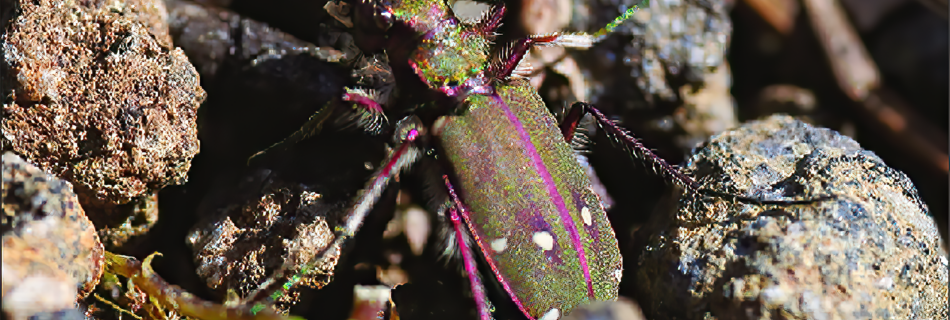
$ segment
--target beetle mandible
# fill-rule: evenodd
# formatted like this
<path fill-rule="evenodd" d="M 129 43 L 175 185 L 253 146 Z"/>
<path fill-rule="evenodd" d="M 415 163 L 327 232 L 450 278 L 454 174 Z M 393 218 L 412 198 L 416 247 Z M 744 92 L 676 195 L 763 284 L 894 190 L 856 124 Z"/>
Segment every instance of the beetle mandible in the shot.
<path fill-rule="evenodd" d="M 597 34 L 553 34 L 528 36 L 492 52 L 493 35 L 505 12 L 504 5 L 495 5 L 478 21 L 468 23 L 457 18 L 444 0 L 398 1 L 371 4 L 376 23 L 386 29 L 396 24 L 416 32 L 416 45 L 405 55 L 410 69 L 428 87 L 450 103 L 438 106 L 445 114 L 427 122 L 412 114 L 395 124 L 394 149 L 361 192 L 343 224 L 336 229 L 334 242 L 316 254 L 314 259 L 282 285 L 286 290 L 332 249 L 354 235 L 390 180 L 419 160 L 427 150 L 435 150 L 444 173 L 441 178 L 445 185 L 445 212 L 456 239 L 475 299 L 480 320 L 492 318 L 473 255 L 480 253 L 488 263 L 496 278 L 523 314 L 530 319 L 554 319 L 587 302 L 617 299 L 622 264 L 618 244 L 602 205 L 570 145 L 580 118 L 589 113 L 610 138 L 635 157 L 652 165 L 656 171 L 690 192 L 761 203 L 792 203 L 796 201 L 758 201 L 698 187 L 698 183 L 662 159 L 588 103 L 576 102 L 560 125 L 523 76 L 531 71 L 520 63 L 529 48 L 536 46 L 590 47 L 637 10 L 634 6 Z M 290 273 L 289 265 L 279 270 L 246 300 L 260 310 L 270 300 L 282 293 L 276 288 Z M 348 90 L 344 97 L 368 117 L 382 117 L 384 100 L 364 90 Z"/>

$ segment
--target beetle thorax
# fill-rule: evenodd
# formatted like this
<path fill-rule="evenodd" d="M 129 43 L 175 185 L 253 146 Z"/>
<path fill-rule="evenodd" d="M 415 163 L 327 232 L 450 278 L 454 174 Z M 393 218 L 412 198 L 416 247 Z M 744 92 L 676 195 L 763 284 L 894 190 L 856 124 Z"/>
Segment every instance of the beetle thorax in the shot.
<path fill-rule="evenodd" d="M 422 80 L 431 88 L 445 91 L 454 91 L 454 87 L 462 85 L 472 79 L 484 78 L 484 71 L 487 64 L 489 48 L 489 41 L 480 33 L 454 20 L 444 20 L 439 26 L 424 35 L 419 46 L 410 58 L 410 64 Z"/>

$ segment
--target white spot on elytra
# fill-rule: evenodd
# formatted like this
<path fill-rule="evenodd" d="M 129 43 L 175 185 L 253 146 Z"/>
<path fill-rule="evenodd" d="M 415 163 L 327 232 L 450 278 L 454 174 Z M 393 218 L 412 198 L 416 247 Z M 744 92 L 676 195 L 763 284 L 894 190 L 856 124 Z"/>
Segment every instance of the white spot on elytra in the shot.
<path fill-rule="evenodd" d="M 555 320 L 559 319 L 560 315 L 560 311 L 556 308 L 552 308 L 537 320 Z"/>
<path fill-rule="evenodd" d="M 581 212 L 581 216 L 585 224 L 585 225 L 590 226 L 592 223 L 592 219 L 589 208 L 585 206 L 585 207 L 582 208 Z"/>
<path fill-rule="evenodd" d="M 553 237 L 548 231 L 544 231 L 534 233 L 532 240 L 536 244 L 540 247 L 545 251 L 552 250 L 554 245 L 554 241 Z"/>
<path fill-rule="evenodd" d="M 620 282 L 622 278 L 622 269 L 616 269 L 613 274 L 617 281 L 618 282 Z"/>
<path fill-rule="evenodd" d="M 507 239 L 505 238 L 499 238 L 491 242 L 491 247 L 496 253 L 500 253 L 504 251 L 506 249 L 507 243 Z"/>

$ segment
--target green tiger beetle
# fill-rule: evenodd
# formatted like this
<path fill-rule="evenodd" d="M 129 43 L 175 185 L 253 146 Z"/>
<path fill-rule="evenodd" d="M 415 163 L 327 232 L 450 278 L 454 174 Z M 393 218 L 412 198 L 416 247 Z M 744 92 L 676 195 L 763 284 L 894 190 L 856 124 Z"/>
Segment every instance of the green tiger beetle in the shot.
<path fill-rule="evenodd" d="M 437 180 L 445 187 L 439 193 L 445 225 L 453 231 L 453 245 L 460 255 L 475 301 L 478 317 L 482 320 L 493 318 L 484 286 L 478 273 L 476 254 L 482 256 L 507 294 L 527 319 L 555 319 L 591 302 L 617 300 L 622 271 L 621 253 L 603 206 L 582 166 L 578 162 L 571 144 L 582 116 L 591 115 L 611 140 L 635 157 L 652 165 L 658 173 L 690 193 L 764 204 L 790 204 L 804 201 L 760 201 L 701 188 L 697 182 L 659 157 L 590 104 L 579 102 L 572 105 L 563 122 L 558 122 L 525 78 L 532 70 L 521 63 L 527 51 L 535 46 L 591 47 L 638 10 L 634 6 L 597 33 L 532 35 L 503 46 L 494 46 L 495 32 L 506 12 L 503 5 L 494 5 L 477 21 L 460 21 L 445 0 L 362 1 L 353 12 L 366 14 L 382 30 L 412 30 L 412 45 L 407 46 L 404 37 L 392 36 L 386 46 L 391 62 L 404 58 L 409 70 L 437 97 L 432 100 L 440 115 L 427 120 L 415 114 L 403 118 L 392 127 L 394 148 L 355 200 L 344 223 L 336 228 L 334 242 L 319 252 L 296 275 L 285 265 L 243 301 L 254 312 L 263 312 L 269 304 L 325 258 L 329 249 L 340 247 L 357 232 L 372 207 L 393 178 L 426 157 L 435 158 L 441 167 Z M 361 113 L 360 125 L 374 133 L 385 123 L 384 113 L 387 100 L 366 89 L 350 89 L 342 97 Z M 328 115 L 319 112 L 286 142 L 315 134 Z"/>

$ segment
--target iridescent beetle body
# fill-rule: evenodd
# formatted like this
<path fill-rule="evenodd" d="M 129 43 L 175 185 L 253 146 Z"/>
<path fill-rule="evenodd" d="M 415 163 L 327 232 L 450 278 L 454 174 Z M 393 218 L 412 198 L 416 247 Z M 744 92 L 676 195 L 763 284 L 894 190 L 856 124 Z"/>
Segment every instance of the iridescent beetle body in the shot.
<path fill-rule="evenodd" d="M 555 119 L 532 88 L 524 81 L 517 80 L 495 87 L 497 95 L 474 95 L 467 97 L 467 111 L 464 115 L 444 117 L 441 128 L 434 129 L 454 170 L 462 198 L 471 210 L 467 221 L 477 243 L 498 278 L 524 313 L 537 318 L 553 309 L 565 313 L 585 302 L 616 300 L 622 267 L 618 243 L 599 199 L 593 191 L 588 177 L 576 160 L 571 147 L 562 136 Z"/>
<path fill-rule="evenodd" d="M 644 160 L 688 192 L 728 197 L 739 200 L 748 199 L 716 191 L 701 189 L 697 183 L 659 157 L 588 103 L 575 103 L 559 125 L 534 89 L 522 78 L 530 68 L 519 65 L 530 46 L 589 47 L 634 13 L 636 6 L 594 35 L 578 34 L 533 35 L 499 48 L 492 43 L 505 8 L 494 5 L 479 21 L 459 21 L 444 0 L 368 1 L 376 24 L 386 30 L 400 23 L 400 30 L 413 30 L 412 45 L 407 51 L 406 35 L 389 39 L 390 57 L 400 57 L 433 94 L 439 116 L 427 124 L 415 115 L 406 116 L 393 127 L 395 148 L 358 196 L 343 225 L 336 227 L 334 242 L 322 250 L 295 275 L 291 276 L 287 266 L 277 271 L 247 302 L 259 302 L 252 311 L 263 310 L 262 297 L 272 292 L 271 299 L 281 293 L 275 289 L 280 279 L 291 278 L 282 286 L 286 290 L 325 257 L 328 249 L 341 246 L 346 239 L 353 237 L 392 177 L 416 163 L 427 148 L 440 156 L 437 163 L 448 195 L 433 195 L 455 235 L 452 246 L 460 253 L 481 320 L 492 319 L 487 296 L 476 266 L 476 251 L 486 259 L 499 283 L 527 318 L 550 320 L 592 301 L 617 300 L 622 264 L 617 239 L 589 179 L 569 144 L 582 115 L 591 115 L 605 134 L 636 158 Z M 354 103 L 355 108 L 368 114 L 381 113 L 381 101 L 364 91 L 352 90 L 343 99 Z M 470 248 L 468 238 L 480 249 Z M 319 125 L 305 125 L 303 130 Z"/>
<path fill-rule="evenodd" d="M 574 307 L 592 300 L 613 300 L 617 298 L 622 265 L 618 244 L 599 199 L 593 191 L 588 177 L 575 158 L 572 149 L 558 129 L 558 124 L 534 89 L 523 80 L 497 79 L 491 73 L 506 61 L 500 61 L 493 67 L 489 58 L 490 39 L 499 18 L 490 14 L 481 21 L 482 25 L 461 23 L 440 3 L 421 7 L 417 1 L 410 10 L 393 3 L 391 10 L 396 18 L 423 32 L 420 46 L 410 54 L 410 66 L 428 86 L 460 99 L 462 112 L 458 115 L 441 117 L 434 125 L 433 130 L 452 169 L 462 200 L 470 210 L 464 221 L 497 278 L 522 312 L 535 319 L 549 312 L 567 313 Z"/>

